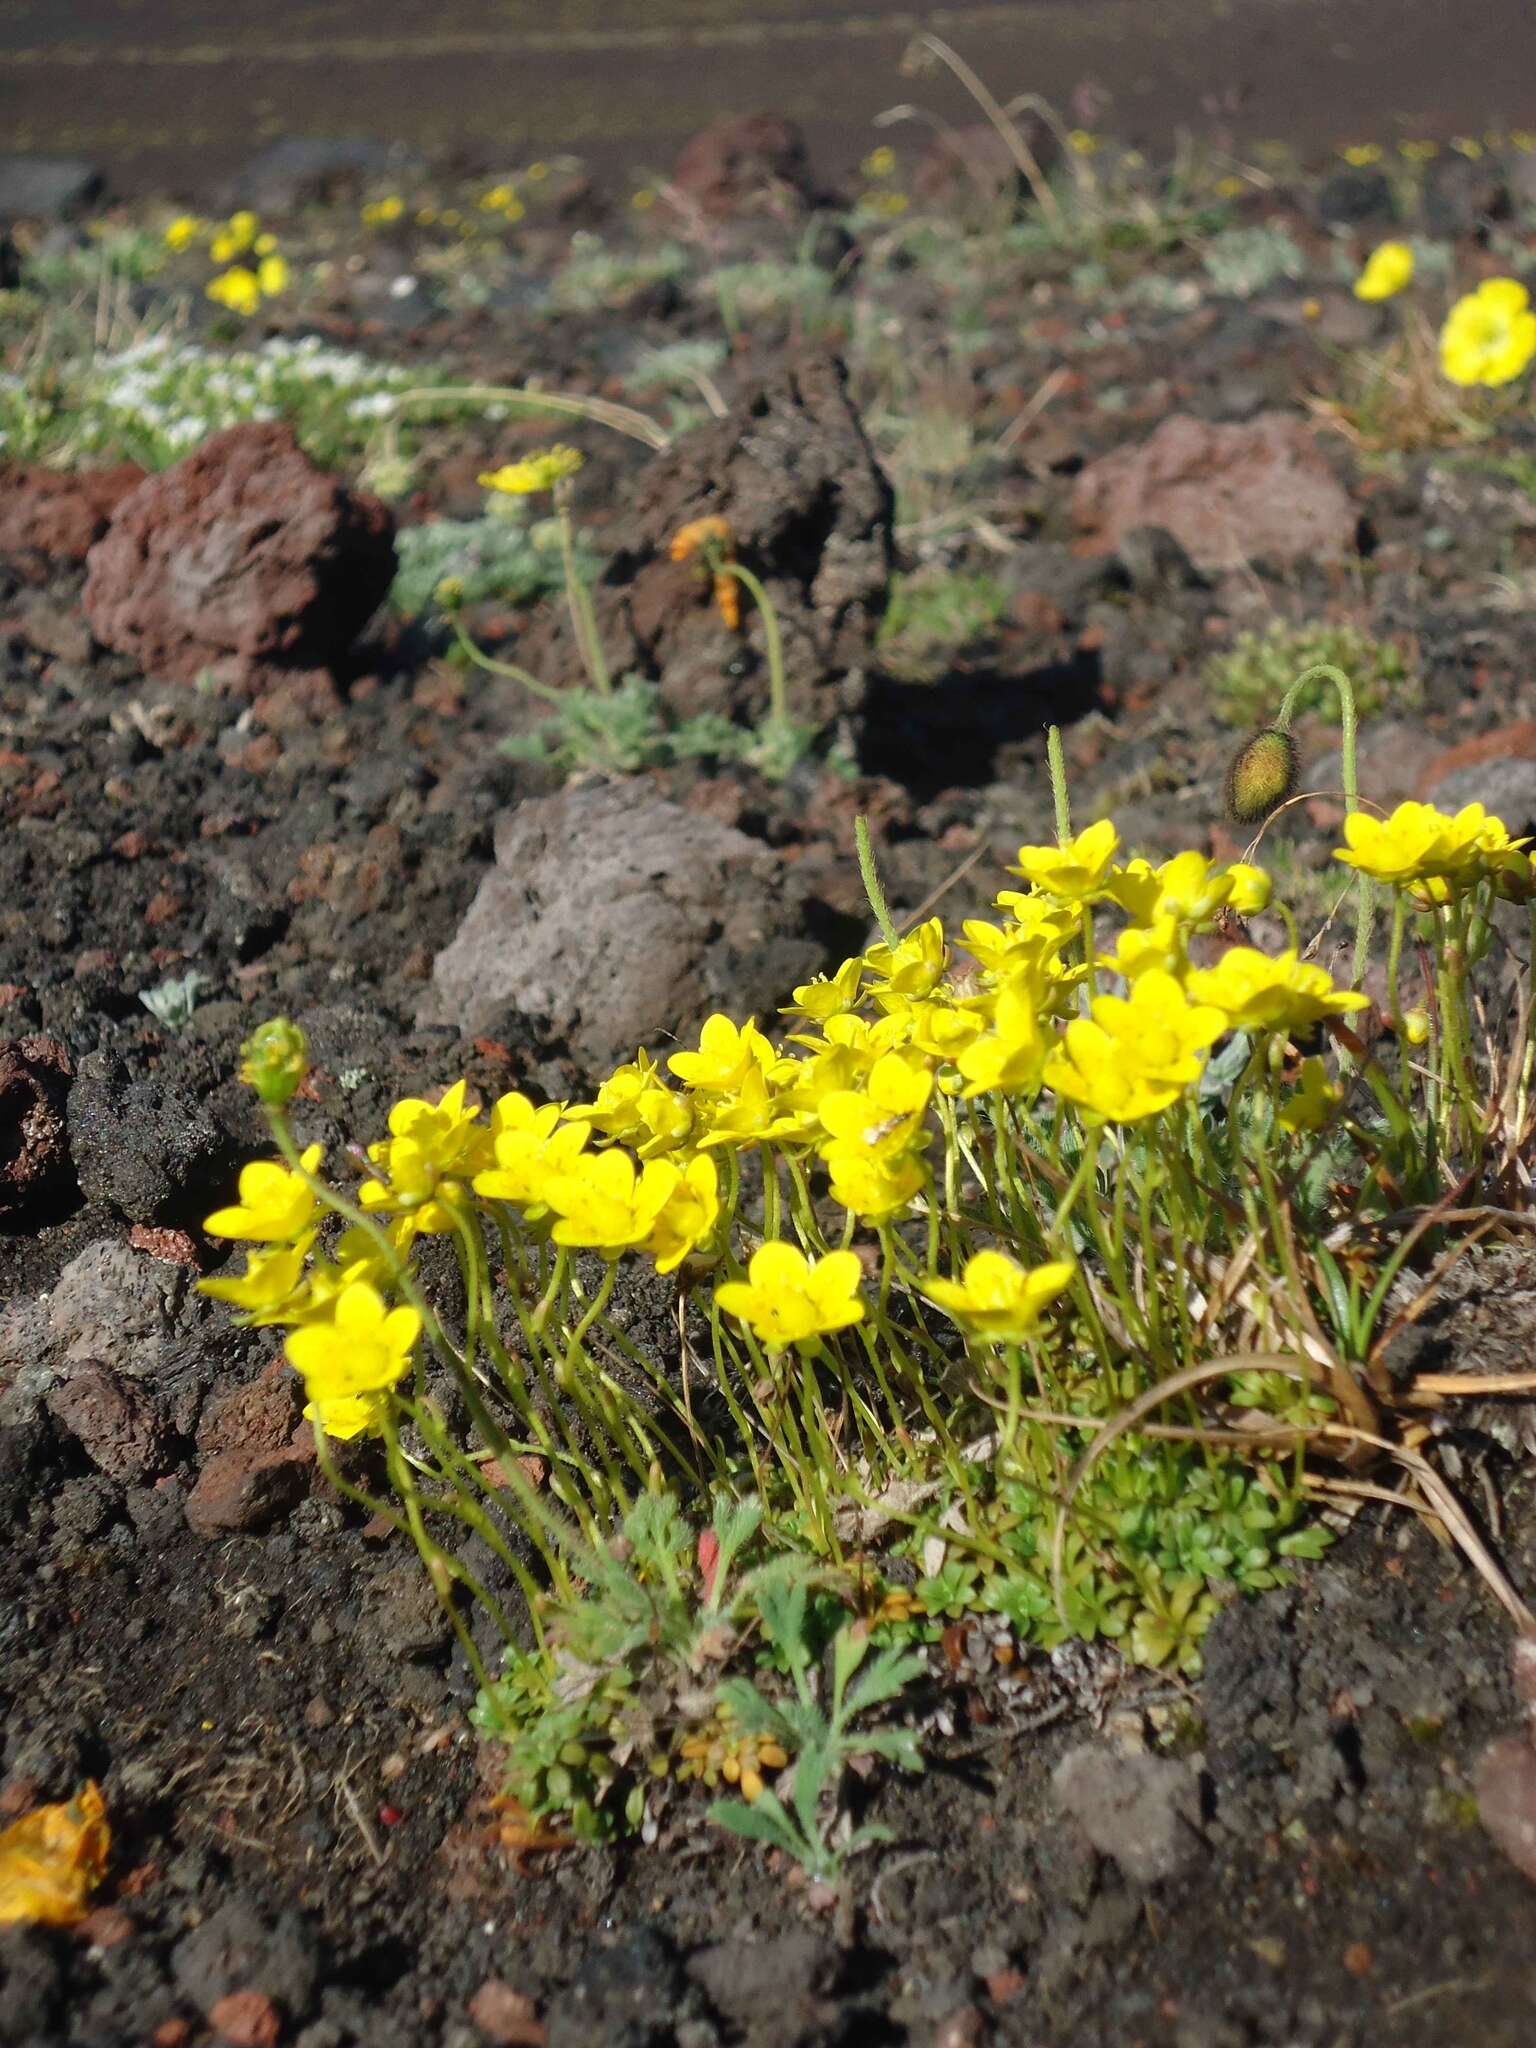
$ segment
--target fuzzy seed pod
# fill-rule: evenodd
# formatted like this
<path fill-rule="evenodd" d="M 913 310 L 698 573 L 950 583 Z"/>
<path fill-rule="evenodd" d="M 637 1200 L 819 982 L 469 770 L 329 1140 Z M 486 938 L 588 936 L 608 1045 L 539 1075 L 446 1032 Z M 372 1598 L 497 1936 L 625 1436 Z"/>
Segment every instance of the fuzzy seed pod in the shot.
<path fill-rule="evenodd" d="M 1242 825 L 1257 825 L 1296 792 L 1299 770 L 1296 744 L 1289 731 L 1271 726 L 1253 733 L 1229 763 L 1224 790 L 1226 808 L 1233 821 Z"/>

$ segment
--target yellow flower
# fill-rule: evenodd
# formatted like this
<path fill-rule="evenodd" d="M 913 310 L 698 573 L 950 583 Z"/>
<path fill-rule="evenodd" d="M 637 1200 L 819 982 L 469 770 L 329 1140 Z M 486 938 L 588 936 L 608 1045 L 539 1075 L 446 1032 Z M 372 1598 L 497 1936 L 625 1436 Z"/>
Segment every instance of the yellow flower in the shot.
<path fill-rule="evenodd" d="M 1075 154 L 1086 157 L 1096 154 L 1102 146 L 1102 137 L 1083 128 L 1075 128 L 1068 132 L 1068 144 Z"/>
<path fill-rule="evenodd" d="M 829 1172 L 829 1190 L 834 1201 L 869 1221 L 880 1221 L 905 1208 L 924 1186 L 928 1175 L 920 1159 L 913 1156 L 887 1156 L 860 1143 L 835 1143 L 824 1146 L 819 1154 Z"/>
<path fill-rule="evenodd" d="M 273 297 L 279 295 L 286 289 L 290 281 L 290 268 L 282 254 L 270 253 L 263 257 L 258 266 L 257 277 L 259 288 L 264 297 Z"/>
<path fill-rule="evenodd" d="M 880 145 L 869 152 L 860 164 L 861 175 L 872 180 L 880 180 L 893 175 L 897 165 L 896 153 L 890 145 Z"/>
<path fill-rule="evenodd" d="M 1272 897 L 1272 881 L 1266 872 L 1256 866 L 1243 862 L 1233 862 L 1227 871 L 1231 887 L 1229 902 L 1231 908 L 1240 916 L 1256 915 L 1266 909 Z"/>
<path fill-rule="evenodd" d="M 493 1155 L 491 1133 L 479 1121 L 477 1108 L 466 1106 L 466 1085 L 461 1079 L 435 1104 L 419 1098 L 407 1098 L 393 1105 L 389 1118 L 390 1138 L 370 1146 L 367 1155 L 386 1179 L 365 1181 L 359 1194 L 365 1210 L 417 1212 L 417 1228 L 429 1232 L 451 1231 L 464 1198 L 462 1182 L 488 1166 Z"/>
<path fill-rule="evenodd" d="M 214 262 L 227 263 L 251 248 L 259 231 L 259 218 L 253 211 L 241 210 L 232 215 L 210 245 L 210 253 Z"/>
<path fill-rule="evenodd" d="M 1076 1267 L 1069 1261 L 1053 1261 L 1028 1270 L 1004 1253 L 985 1249 L 968 1259 L 960 1282 L 935 1276 L 921 1281 L 921 1291 L 964 1328 L 999 1342 L 1021 1343 L 1033 1333 L 1043 1312 L 1069 1287 Z"/>
<path fill-rule="evenodd" d="M 562 1121 L 558 1103 L 536 1107 L 520 1094 L 512 1093 L 501 1097 L 492 1110 L 490 1134 L 495 1166 L 476 1172 L 472 1184 L 476 1193 L 490 1199 L 510 1202 L 521 1208 L 529 1222 L 538 1221 L 547 1211 L 546 1193 L 552 1179 L 569 1172 L 586 1145 L 591 1132 L 586 1124 Z"/>
<path fill-rule="evenodd" d="M 1380 162 L 1384 153 L 1381 145 L 1373 142 L 1343 146 L 1338 153 L 1344 161 L 1353 167 L 1365 167 Z"/>
<path fill-rule="evenodd" d="M 747 1281 L 723 1282 L 716 1290 L 716 1302 L 723 1311 L 748 1324 L 770 1349 L 813 1343 L 818 1338 L 862 1321 L 865 1311 L 858 1291 L 863 1269 L 854 1251 L 837 1250 L 811 1262 L 797 1246 L 772 1240 L 759 1248 L 750 1261 Z"/>
<path fill-rule="evenodd" d="M 1039 1086 L 1047 1046 L 1040 1026 L 1037 990 L 1025 983 L 1014 983 L 999 992 L 994 1009 L 992 1030 L 958 1049 L 954 1062 L 963 1082 L 961 1093 L 966 1099 L 996 1091 L 1011 1093 L 1028 1092 Z"/>
<path fill-rule="evenodd" d="M 1386 821 L 1359 812 L 1346 815 L 1343 828 L 1348 847 L 1335 850 L 1334 858 L 1392 886 L 1408 889 L 1418 901 L 1428 904 L 1447 901 L 1456 888 L 1471 886 L 1484 872 L 1498 872 L 1509 857 L 1528 842 L 1512 840 L 1501 820 L 1489 816 L 1480 802 L 1464 806 L 1453 818 L 1431 805 L 1410 800 L 1400 804 Z"/>
<path fill-rule="evenodd" d="M 364 205 L 361 210 L 361 219 L 365 225 L 387 225 L 399 219 L 404 211 L 404 199 L 394 193 Z M 422 209 L 430 214 L 431 209 Z"/>
<path fill-rule="evenodd" d="M 1445 375 L 1458 386 L 1501 386 L 1521 375 L 1536 354 L 1536 312 L 1531 311 L 1526 287 L 1511 278 L 1486 279 L 1476 291 L 1461 298 L 1450 311 L 1440 335 L 1440 360 Z"/>
<path fill-rule="evenodd" d="M 408 1371 L 421 1326 L 419 1314 L 408 1305 L 389 1309 L 377 1291 L 364 1280 L 346 1286 L 335 1300 L 330 1319 L 291 1330 L 284 1344 L 287 1358 L 303 1377 L 310 1403 L 305 1412 L 328 1435 L 347 1438 L 371 1426 L 383 1410 L 383 1397 Z"/>
<path fill-rule="evenodd" d="M 658 1274 L 672 1273 L 713 1234 L 720 1216 L 718 1171 L 713 1157 L 702 1153 L 687 1162 L 657 1215 L 644 1247 L 655 1259 Z"/>
<path fill-rule="evenodd" d="M 1414 253 L 1409 245 L 1400 241 L 1387 241 L 1377 246 L 1371 253 L 1353 287 L 1354 295 L 1360 300 L 1370 302 L 1384 300 L 1398 293 L 1407 286 L 1414 274 Z"/>
<path fill-rule="evenodd" d="M 1473 162 L 1480 159 L 1484 153 L 1483 145 L 1478 139 L 1465 136 L 1452 137 L 1450 148 Z"/>
<path fill-rule="evenodd" d="M 508 183 L 499 183 L 486 191 L 477 202 L 480 209 L 489 212 L 503 211 L 516 197 L 514 186 Z"/>
<path fill-rule="evenodd" d="M 1062 1041 L 1045 1063 L 1043 1083 L 1078 1106 L 1091 1121 L 1134 1122 L 1168 1108 L 1201 1073 L 1206 1050 L 1228 1025 L 1224 1014 L 1213 1007 L 1191 1005 L 1176 978 L 1162 969 L 1150 968 L 1133 982 L 1129 999 L 1103 995 L 1093 1003 L 1091 1017 L 1069 1021 Z"/>
<path fill-rule="evenodd" d="M 1131 981 L 1150 969 L 1157 968 L 1182 979 L 1188 967 L 1183 929 L 1172 916 L 1162 916 L 1147 924 L 1129 926 L 1119 934 L 1114 954 L 1100 956 L 1100 963 Z"/>
<path fill-rule="evenodd" d="M 915 1135 L 932 1093 L 932 1074 L 919 1056 L 892 1051 L 880 1056 L 858 1090 L 835 1090 L 822 1097 L 817 1110 L 826 1136 L 841 1147 L 856 1146 L 871 1155 L 890 1161 L 907 1148 Z"/>
<path fill-rule="evenodd" d="M 244 317 L 248 317 L 258 310 L 261 298 L 261 287 L 256 273 L 243 266 L 235 266 L 214 276 L 205 286 L 205 297 Z"/>
<path fill-rule="evenodd" d="M 1409 139 L 1400 140 L 1397 146 L 1398 152 L 1406 161 L 1417 163 L 1432 161 L 1439 154 L 1440 146 L 1436 141 L 1429 139 Z"/>
<path fill-rule="evenodd" d="M 947 948 L 941 919 L 932 917 L 900 940 L 894 949 L 883 943 L 872 946 L 864 957 L 868 971 L 881 986 L 873 991 L 875 1002 L 883 1009 L 891 1007 L 892 999 L 920 999 L 929 996 L 942 978 L 947 958 Z"/>
<path fill-rule="evenodd" d="M 1329 1079 L 1323 1060 L 1313 1055 L 1303 1062 L 1299 1087 L 1279 1109 L 1279 1120 L 1283 1128 L 1295 1134 L 1311 1133 L 1321 1130 L 1331 1119 L 1343 1095 L 1342 1087 Z"/>
<path fill-rule="evenodd" d="M 274 1160 L 252 1161 L 241 1170 L 238 1183 L 239 1203 L 219 1209 L 204 1220 L 204 1230 L 210 1235 L 277 1244 L 292 1244 L 315 1222 L 318 1200 L 300 1175 Z M 315 1173 L 324 1149 L 316 1143 L 300 1154 L 300 1165 L 307 1174 Z"/>
<path fill-rule="evenodd" d="M 642 212 L 650 210 L 657 202 L 658 194 L 653 186 L 641 186 L 632 193 L 629 203 L 633 210 Z"/>
<path fill-rule="evenodd" d="M 597 1250 L 610 1259 L 641 1244 L 650 1234 L 682 1178 L 677 1166 L 665 1160 L 650 1160 L 640 1167 L 625 1151 L 616 1149 L 576 1157 L 567 1171 L 549 1178 L 544 1196 L 557 1218 L 551 1235 L 557 1244 Z"/>
<path fill-rule="evenodd" d="M 1103 820 L 1093 824 L 1064 845 L 1021 846 L 1016 866 L 1010 871 L 1021 874 L 1039 893 L 1063 902 L 1084 903 L 1104 894 L 1112 859 L 1120 841 L 1112 822 Z"/>
<path fill-rule="evenodd" d="M 724 1094 L 739 1089 L 753 1069 L 765 1074 L 776 1062 L 773 1046 L 750 1018 L 740 1027 L 722 1013 L 715 1013 L 706 1019 L 701 1029 L 699 1049 L 671 1054 L 667 1063 L 670 1071 L 692 1089 Z"/>
<path fill-rule="evenodd" d="M 188 248 L 206 232 L 207 223 L 199 217 L 189 214 L 184 214 L 171 221 L 165 229 L 163 238 L 167 247 L 178 253 Z"/>
<path fill-rule="evenodd" d="M 694 1106 L 703 1134 L 697 1139 L 701 1149 L 785 1140 L 800 1135 L 799 1117 L 778 1101 L 763 1070 L 755 1065 L 748 1069 L 738 1089 L 721 1093 L 712 1092 Z"/>
<path fill-rule="evenodd" d="M 1223 1012 L 1231 1029 L 1257 1034 L 1280 1030 L 1291 1033 L 1309 1030 L 1325 1016 L 1346 1015 L 1369 1005 L 1365 995 L 1336 989 L 1325 969 L 1299 960 L 1293 947 L 1273 958 L 1245 945 L 1229 948 L 1215 968 L 1190 972 L 1186 985 L 1191 1001 L 1212 1005 Z"/>
<path fill-rule="evenodd" d="M 821 976 L 794 989 L 792 1004 L 781 1009 L 780 1015 L 799 1016 L 823 1025 L 832 1017 L 856 1008 L 864 972 L 864 960 L 856 957 L 845 961 L 831 977 Z"/>
<path fill-rule="evenodd" d="M 583 467 L 584 458 L 579 451 L 563 444 L 556 444 L 545 450 L 536 452 L 520 460 L 479 475 L 477 482 L 486 489 L 510 495 L 531 495 L 551 489 Z"/>
<path fill-rule="evenodd" d="M 313 1233 L 307 1233 L 294 1244 L 248 1254 L 244 1275 L 199 1279 L 196 1290 L 212 1298 L 219 1299 L 244 1312 L 244 1320 L 254 1326 L 284 1319 L 283 1312 L 293 1302 L 303 1279 L 306 1255 L 313 1242 Z"/>

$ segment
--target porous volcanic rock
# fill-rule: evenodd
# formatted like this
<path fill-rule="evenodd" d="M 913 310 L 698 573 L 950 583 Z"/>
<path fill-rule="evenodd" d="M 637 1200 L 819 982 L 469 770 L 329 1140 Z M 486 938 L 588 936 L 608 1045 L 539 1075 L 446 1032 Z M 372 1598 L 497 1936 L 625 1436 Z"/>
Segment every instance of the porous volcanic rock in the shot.
<path fill-rule="evenodd" d="M 812 198 L 805 138 L 796 122 L 773 112 L 718 118 L 690 137 L 676 159 L 671 182 L 674 189 L 711 219 L 729 218 L 745 210 L 774 206 L 800 208 Z"/>
<path fill-rule="evenodd" d="M 66 1135 L 66 1100 L 72 1069 L 67 1050 L 53 1038 L 36 1035 L 0 1045 L 0 1215 L 19 1212 L 66 1181 L 71 1164 Z"/>
<path fill-rule="evenodd" d="M 23 463 L 0 464 L 0 561 L 26 582 L 42 585 L 57 566 L 83 564 L 89 549 L 103 536 L 121 501 L 145 480 L 146 472 L 136 463 L 127 462 L 109 467 L 63 472 Z"/>
<path fill-rule="evenodd" d="M 791 714 L 821 723 L 837 712 L 857 711 L 892 568 L 892 493 L 846 391 L 843 369 L 834 358 L 808 354 L 748 391 L 726 417 L 704 423 L 657 456 L 638 476 L 613 558 L 592 595 L 611 673 L 634 671 L 659 679 L 666 701 L 680 717 L 708 710 L 756 722 L 768 709 L 768 673 L 762 622 L 750 597 L 742 592 L 740 630 L 725 624 L 698 558 L 674 562 L 668 550 L 679 528 L 706 515 L 727 520 L 740 560 L 764 582 L 780 625 Z M 520 645 L 518 660 L 553 681 L 575 684 L 584 676 L 564 608 L 552 608 Z"/>
<path fill-rule="evenodd" d="M 141 484 L 119 505 L 108 532 L 90 551 L 83 606 L 100 643 L 139 661 L 149 675 L 191 682 L 206 672 L 234 687 L 255 688 L 278 671 L 313 671 L 334 666 L 386 594 L 396 566 L 392 515 L 380 499 L 350 489 L 309 462 L 286 425 L 246 422 L 213 436 L 184 460 Z"/>
<path fill-rule="evenodd" d="M 575 786 L 502 815 L 495 829 L 495 859 L 454 938 L 437 956 L 423 1017 L 451 1020 L 464 1034 L 502 1030 L 509 1012 L 537 1023 L 551 1045 L 567 1049 L 588 1076 L 603 1073 L 644 1044 L 656 1046 L 687 1037 L 710 1011 L 770 1013 L 791 988 L 827 964 L 827 949 L 808 933 L 814 921 L 781 858 L 734 828 L 661 799 L 642 784 Z"/>
<path fill-rule="evenodd" d="M 1137 527 L 1160 527 L 1173 534 L 1200 570 L 1225 569 L 1261 561 L 1278 567 L 1302 560 L 1338 559 L 1356 547 L 1360 516 L 1302 419 L 1270 411 L 1243 423 L 1215 424 L 1181 414 L 1168 419 L 1141 445 L 1116 450 L 1088 465 L 1077 479 L 1071 513 L 1090 553 L 1110 553 Z"/>

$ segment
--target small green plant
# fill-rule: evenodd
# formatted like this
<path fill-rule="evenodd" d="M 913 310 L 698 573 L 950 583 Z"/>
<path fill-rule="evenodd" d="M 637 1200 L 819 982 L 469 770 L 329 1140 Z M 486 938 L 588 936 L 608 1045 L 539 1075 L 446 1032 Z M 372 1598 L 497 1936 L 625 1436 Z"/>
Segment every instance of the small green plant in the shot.
<path fill-rule="evenodd" d="M 887 607 L 877 638 L 882 663 L 892 674 L 920 679 L 937 675 L 956 653 L 987 634 L 1004 615 L 1008 599 L 1000 583 L 989 575 L 931 569 L 893 577 Z"/>
<path fill-rule="evenodd" d="M 1208 239 L 1201 252 L 1201 263 L 1213 288 L 1222 294 L 1242 300 L 1259 295 L 1283 280 L 1297 280 L 1305 274 L 1306 262 L 1302 249 L 1282 226 L 1266 224 L 1257 226 L 1225 228 Z"/>
<path fill-rule="evenodd" d="M 732 1797 L 714 1803 L 710 1818 L 737 1835 L 778 1848 L 819 1881 L 836 1882 L 848 1857 L 892 1837 L 881 1823 L 844 1826 L 836 1795 L 847 1766 L 858 1757 L 877 1757 L 911 1773 L 924 1768 L 916 1731 L 903 1727 L 855 1727 L 868 1713 L 890 1704 L 927 1671 L 923 1655 L 891 1645 L 874 1649 L 868 1632 L 851 1623 L 839 1629 L 831 1644 L 831 1673 L 827 1704 L 821 1702 L 808 1631 L 807 1588 L 802 1580 L 763 1587 L 760 1604 L 765 1629 L 791 1680 L 793 1696 L 769 1696 L 746 1677 L 725 1678 L 719 1697 L 741 1729 L 776 1739 L 793 1758 L 793 1785 L 788 1806 L 766 1787 L 753 1802 Z"/>
<path fill-rule="evenodd" d="M 1284 695 L 1297 671 L 1326 667 L 1341 669 L 1353 678 L 1358 714 L 1363 717 L 1386 712 L 1401 716 L 1416 709 L 1422 693 L 1399 645 L 1374 639 L 1353 624 L 1297 626 L 1276 619 L 1262 628 L 1242 631 L 1227 650 L 1210 658 L 1204 672 L 1211 708 L 1227 723 L 1238 726 L 1253 725 Z M 1307 685 L 1293 709 L 1300 712 L 1318 709 L 1328 701 L 1328 684 L 1320 676 Z"/>
<path fill-rule="evenodd" d="M 610 249 L 600 237 L 585 230 L 572 235 L 569 256 L 551 281 L 547 301 L 552 312 L 587 313 L 618 307 L 644 289 L 680 278 L 688 269 L 687 253 L 673 243 L 664 243 L 653 248 Z"/>
<path fill-rule="evenodd" d="M 389 595 L 392 608 L 408 618 L 432 613 L 441 584 L 449 582 L 455 604 L 467 605 L 490 601 L 520 607 L 563 589 L 563 554 L 558 524 L 554 519 L 526 519 L 517 500 L 492 499 L 484 516 L 473 520 L 436 520 L 400 528 L 396 540 L 399 567 Z M 580 534 L 574 551 L 578 574 L 590 581 L 599 564 Z"/>
<path fill-rule="evenodd" d="M 207 976 L 194 967 L 182 975 L 168 978 L 160 984 L 139 992 L 139 1002 L 166 1029 L 176 1033 L 184 1029 L 191 1019 L 202 991 L 211 985 Z"/>

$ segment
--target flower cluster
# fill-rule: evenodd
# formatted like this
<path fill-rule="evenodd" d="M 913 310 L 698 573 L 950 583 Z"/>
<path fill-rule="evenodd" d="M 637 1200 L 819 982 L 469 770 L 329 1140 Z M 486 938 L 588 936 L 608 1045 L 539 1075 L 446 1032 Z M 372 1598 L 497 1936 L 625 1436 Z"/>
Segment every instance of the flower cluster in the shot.
<path fill-rule="evenodd" d="M 481 1111 L 460 1080 L 437 1102 L 411 1097 L 395 1104 L 356 1197 L 358 1219 L 327 1256 L 317 1249 L 316 1147 L 288 1166 L 257 1161 L 242 1174 L 239 1202 L 209 1218 L 208 1229 L 255 1245 L 245 1275 L 205 1283 L 253 1321 L 289 1324 L 288 1357 L 305 1376 L 315 1417 L 334 1436 L 376 1427 L 390 1391 L 406 1378 L 422 1321 L 413 1305 L 398 1306 L 418 1237 L 467 1237 L 475 1211 L 493 1215 L 543 1259 L 592 1252 L 611 1264 L 632 1253 L 693 1285 L 715 1272 L 714 1313 L 773 1353 L 815 1352 L 868 1317 L 865 1265 L 848 1240 L 864 1227 L 893 1255 L 899 1225 L 940 1211 L 934 1145 L 962 1110 L 1014 1103 L 1027 1115 L 1044 1096 L 1089 1129 L 1138 1125 L 1173 1112 L 1197 1087 L 1215 1042 L 1236 1031 L 1260 1042 L 1304 1036 L 1365 1004 L 1290 948 L 1273 955 L 1236 944 L 1211 966 L 1192 966 L 1188 942 L 1222 914 L 1252 915 L 1269 900 L 1262 872 L 1185 852 L 1161 864 L 1117 860 L 1118 834 L 1105 821 L 1061 845 L 1020 847 L 1016 870 L 1027 886 L 998 896 L 995 919 L 968 919 L 953 947 L 937 917 L 795 990 L 785 1039 L 719 1014 L 662 1064 L 643 1051 L 610 1075 L 589 1102 L 537 1104 L 513 1091 Z M 913 1270 L 910 1283 L 978 1343 L 1024 1343 L 1072 1281 L 1072 1260 L 1052 1257 L 1031 1267 L 996 1249 L 976 1249 L 957 1274 Z M 845 1219 L 843 1245 L 829 1245 L 802 1202 L 799 1244 L 773 1231 L 745 1258 L 736 1253 L 742 1160 L 754 1153 L 803 1193 L 815 1182 Z M 1478 810 L 1416 839 L 1394 869 L 1419 881 L 1508 850 L 1507 836 Z M 1351 817 L 1346 858 L 1380 872 L 1404 833 L 1401 815 L 1384 827 Z M 279 1034 L 248 1062 L 254 1077 L 273 1069 L 290 1093 L 296 1076 L 292 1037 Z M 1095 917 L 1120 922 L 1113 948 L 1095 940 Z"/>
<path fill-rule="evenodd" d="M 220 224 L 187 213 L 172 220 L 163 233 L 166 246 L 176 254 L 204 244 L 212 263 L 222 266 L 205 286 L 205 296 L 215 304 L 248 318 L 266 301 L 281 295 L 290 285 L 291 270 L 274 234 L 263 229 L 257 213 L 241 208 Z"/>
<path fill-rule="evenodd" d="M 480 475 L 478 481 L 484 489 L 513 496 L 527 496 L 551 490 L 581 468 L 585 459 L 578 451 L 563 444 L 555 444 L 548 448 Z"/>
<path fill-rule="evenodd" d="M 1402 891 L 1421 907 L 1439 906 L 1489 880 L 1497 893 L 1525 901 L 1531 893 L 1532 871 L 1524 839 L 1512 839 L 1502 821 L 1490 816 L 1480 802 L 1469 803 L 1452 817 L 1427 803 L 1405 800 L 1384 821 L 1359 812 L 1347 816 L 1344 823 L 1345 848 L 1336 851 L 1335 858 L 1366 875 Z"/>

